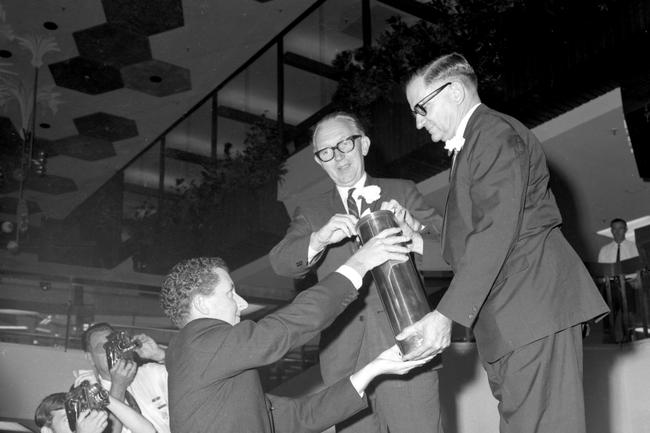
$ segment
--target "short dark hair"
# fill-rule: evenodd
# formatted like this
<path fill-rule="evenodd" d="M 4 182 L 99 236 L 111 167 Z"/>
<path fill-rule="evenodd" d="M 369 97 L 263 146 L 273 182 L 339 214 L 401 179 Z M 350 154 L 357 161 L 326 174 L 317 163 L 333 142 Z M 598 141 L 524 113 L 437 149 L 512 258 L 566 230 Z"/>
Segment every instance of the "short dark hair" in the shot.
<path fill-rule="evenodd" d="M 83 334 L 82 339 L 82 347 L 85 352 L 90 352 L 90 339 L 92 335 L 96 332 L 106 330 L 112 332 L 116 331 L 111 325 L 106 322 L 98 322 L 89 327 Z"/>
<path fill-rule="evenodd" d="M 337 111 L 326 115 L 317 122 L 313 129 L 312 134 L 312 146 L 315 145 L 315 137 L 318 130 L 321 125 L 326 122 L 331 120 L 340 118 L 346 120 L 351 123 L 354 128 L 362 135 L 367 135 L 363 124 L 359 117 L 351 113 L 343 111 Z"/>
<path fill-rule="evenodd" d="M 478 89 L 478 82 L 476 74 L 474 70 L 465 57 L 458 53 L 452 53 L 439 57 L 420 68 L 413 73 L 407 84 L 409 84 L 418 77 L 422 77 L 426 85 L 430 84 L 434 81 L 443 81 L 449 78 L 460 78 L 467 85 L 471 85 L 475 90 Z"/>
<path fill-rule="evenodd" d="M 193 297 L 198 294 L 205 295 L 212 293 L 214 284 L 220 281 L 215 272 L 215 268 L 229 271 L 225 261 L 218 257 L 201 257 L 184 260 L 176 264 L 163 280 L 161 292 L 161 305 L 164 312 L 177 327 L 182 328 L 186 323 L 189 307 Z"/>
<path fill-rule="evenodd" d="M 65 409 L 64 402 L 65 404 L 66 393 L 59 392 L 46 396 L 40 403 L 36 409 L 34 417 L 34 422 L 39 428 L 45 426 L 51 426 L 53 417 L 52 412 L 58 410 Z"/>
<path fill-rule="evenodd" d="M 627 222 L 624 220 L 620 218 L 615 218 L 610 221 L 610 228 L 613 227 L 614 224 L 619 222 L 624 224 L 625 228 L 627 228 Z"/>

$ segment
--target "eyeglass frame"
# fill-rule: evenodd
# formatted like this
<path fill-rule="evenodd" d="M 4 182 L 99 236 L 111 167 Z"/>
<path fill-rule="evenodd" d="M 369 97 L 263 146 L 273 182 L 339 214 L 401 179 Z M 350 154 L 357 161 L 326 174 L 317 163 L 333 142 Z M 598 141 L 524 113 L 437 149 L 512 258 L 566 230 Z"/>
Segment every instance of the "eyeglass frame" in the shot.
<path fill-rule="evenodd" d="M 448 86 L 452 84 L 452 82 L 446 82 L 446 83 L 437 88 L 430 93 L 424 97 L 414 105 L 413 109 L 411 110 L 414 116 L 420 115 L 421 116 L 427 116 L 427 111 L 424 105 L 428 103 L 436 96 L 440 93 Z"/>
<path fill-rule="evenodd" d="M 334 146 L 324 147 L 313 153 L 321 162 L 328 162 L 334 159 L 336 154 L 336 149 L 342 154 L 349 153 L 353 151 L 356 145 L 356 140 L 365 136 L 361 134 L 354 134 L 336 143 Z M 326 160 L 321 157 L 320 153 L 325 150 L 329 150 L 332 149 L 332 157 Z M 350 140 L 353 146 L 349 150 L 345 151 L 340 148 L 340 145 Z"/>

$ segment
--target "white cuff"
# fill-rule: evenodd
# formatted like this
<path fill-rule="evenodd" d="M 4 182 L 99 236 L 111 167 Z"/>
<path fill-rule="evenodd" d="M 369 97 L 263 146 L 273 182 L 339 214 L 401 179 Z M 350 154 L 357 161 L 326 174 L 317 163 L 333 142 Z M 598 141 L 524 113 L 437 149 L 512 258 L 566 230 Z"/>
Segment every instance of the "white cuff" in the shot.
<path fill-rule="evenodd" d="M 351 281 L 351 282 L 357 290 L 361 287 L 363 283 L 363 279 L 361 275 L 353 268 L 347 265 L 343 265 L 336 270 L 336 271 Z"/>
<path fill-rule="evenodd" d="M 319 251 L 318 251 L 309 246 L 308 248 L 307 263 L 310 264 L 315 257 L 323 250 Z"/>

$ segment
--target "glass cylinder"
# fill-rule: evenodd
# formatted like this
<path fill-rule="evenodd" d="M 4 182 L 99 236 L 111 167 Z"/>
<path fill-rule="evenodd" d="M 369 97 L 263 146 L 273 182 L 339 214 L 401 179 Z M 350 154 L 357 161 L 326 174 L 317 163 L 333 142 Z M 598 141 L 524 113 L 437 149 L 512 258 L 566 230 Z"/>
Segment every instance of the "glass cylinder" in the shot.
<path fill-rule="evenodd" d="M 416 322 L 431 311 L 425 295 L 423 285 L 411 257 L 408 261 L 402 262 L 390 260 L 379 266 L 374 268 L 371 272 L 381 300 L 395 336 L 399 334 L 403 329 Z M 383 230 L 393 227 L 399 227 L 392 212 L 388 210 L 378 210 L 362 217 L 357 224 L 357 231 L 362 244 L 368 241 Z M 420 336 L 415 336 L 397 343 L 402 353 L 406 354 L 420 345 L 422 341 Z"/>

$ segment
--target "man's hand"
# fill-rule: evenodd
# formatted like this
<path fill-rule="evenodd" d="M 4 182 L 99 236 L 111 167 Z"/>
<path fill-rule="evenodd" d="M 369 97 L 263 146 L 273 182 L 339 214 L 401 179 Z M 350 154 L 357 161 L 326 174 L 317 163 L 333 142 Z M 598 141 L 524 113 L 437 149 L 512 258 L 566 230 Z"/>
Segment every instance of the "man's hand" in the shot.
<path fill-rule="evenodd" d="M 414 368 L 422 365 L 429 361 L 432 357 L 422 359 L 413 361 L 404 361 L 396 344 L 382 353 L 376 358 L 349 377 L 352 385 L 361 397 L 372 380 L 378 376 L 384 374 L 393 374 L 402 375 Z"/>
<path fill-rule="evenodd" d="M 366 272 L 383 263 L 389 260 L 393 260 L 401 262 L 408 260 L 409 248 L 401 245 L 409 239 L 402 235 L 396 235 L 400 232 L 400 228 L 389 228 L 379 233 L 358 250 L 345 264 L 355 269 L 363 278 Z"/>
<path fill-rule="evenodd" d="M 159 363 L 163 362 L 165 358 L 165 350 L 160 347 L 151 337 L 145 334 L 138 334 L 133 337 L 141 343 L 141 347 L 135 349 L 135 351 L 141 358 L 145 359 L 149 359 L 155 361 Z"/>
<path fill-rule="evenodd" d="M 111 394 L 115 397 L 123 399 L 123 394 L 126 389 L 132 382 L 137 372 L 137 364 L 133 361 L 121 359 L 110 369 L 111 383 L 111 390 L 116 389 L 119 395 Z"/>
<path fill-rule="evenodd" d="M 86 410 L 81 412 L 76 422 L 76 433 L 101 433 L 107 427 L 108 421 L 107 422 L 108 414 L 104 411 L 94 410 L 90 411 Z"/>
<path fill-rule="evenodd" d="M 358 219 L 352 215 L 346 214 L 334 214 L 325 225 L 311 235 L 310 240 L 310 247 L 315 251 L 321 251 L 328 245 L 338 242 L 346 238 L 356 236 L 356 226 Z"/>
<path fill-rule="evenodd" d="M 414 368 L 418 367 L 425 364 L 433 358 L 432 356 L 416 360 L 405 361 L 397 345 L 393 345 L 393 346 L 381 353 L 381 354 L 371 362 L 376 365 L 380 372 L 379 374 L 393 374 L 402 375 L 407 373 Z"/>
<path fill-rule="evenodd" d="M 448 318 L 436 310 L 432 311 L 414 324 L 404 329 L 401 333 L 396 336 L 397 340 L 401 341 L 413 336 L 422 340 L 422 344 L 408 354 L 404 356 L 404 360 L 415 360 L 428 358 L 432 356 L 436 356 L 449 346 L 451 341 L 451 331 L 452 321 Z"/>
<path fill-rule="evenodd" d="M 411 215 L 409 211 L 395 200 L 391 199 L 390 201 L 381 203 L 380 209 L 385 210 L 389 210 L 393 212 L 398 223 L 398 224 L 402 229 L 402 233 L 410 238 L 412 237 L 414 233 L 419 233 L 423 226 L 420 222 Z"/>

